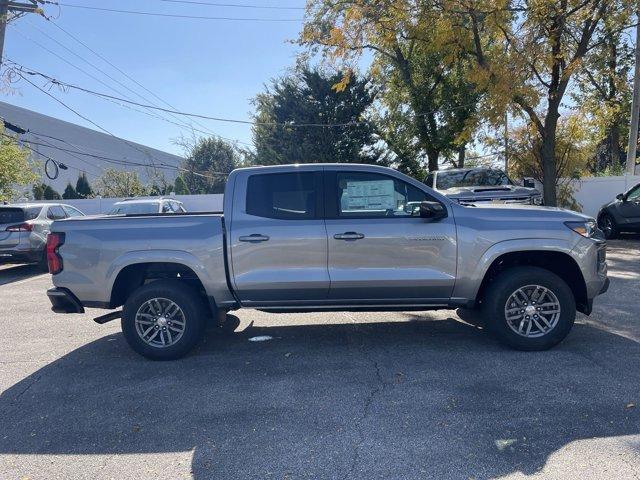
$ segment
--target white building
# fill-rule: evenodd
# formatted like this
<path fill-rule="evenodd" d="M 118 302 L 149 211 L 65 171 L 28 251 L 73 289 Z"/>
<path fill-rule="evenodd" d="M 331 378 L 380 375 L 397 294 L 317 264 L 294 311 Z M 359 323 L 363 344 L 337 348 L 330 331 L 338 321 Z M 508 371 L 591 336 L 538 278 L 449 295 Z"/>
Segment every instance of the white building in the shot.
<path fill-rule="evenodd" d="M 182 162 L 181 157 L 87 128 L 6 103 L 0 101 L 0 118 L 29 132 L 17 137 L 37 152 L 32 154 L 32 159 L 40 168 L 43 183 L 48 184 L 61 194 L 69 181 L 74 187 L 78 176 L 83 171 L 91 184 L 107 167 L 137 172 L 143 183 L 156 174 L 163 174 L 167 181 L 173 182 L 177 173 L 176 167 Z M 59 176 L 54 180 L 48 179 L 43 168 L 47 156 L 67 166 L 68 170 L 59 170 Z M 14 133 L 6 129 L 6 133 Z"/>

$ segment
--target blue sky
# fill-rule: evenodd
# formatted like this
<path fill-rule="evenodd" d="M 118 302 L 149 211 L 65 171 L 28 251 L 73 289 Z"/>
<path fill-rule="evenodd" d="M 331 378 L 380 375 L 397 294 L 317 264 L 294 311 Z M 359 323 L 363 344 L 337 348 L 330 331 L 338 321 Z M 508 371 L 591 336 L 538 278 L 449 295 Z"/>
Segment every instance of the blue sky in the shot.
<path fill-rule="evenodd" d="M 130 15 L 48 5 L 45 12 L 53 18 L 49 22 L 35 15 L 28 15 L 14 21 L 7 29 L 4 57 L 70 83 L 114 95 L 118 94 L 71 66 L 25 37 L 36 41 L 65 59 L 133 98 L 132 94 L 44 35 L 40 29 L 132 89 L 159 103 L 157 100 L 55 27 L 53 21 L 77 37 L 154 93 L 180 110 L 222 117 L 249 119 L 252 111 L 251 99 L 273 78 L 283 74 L 294 65 L 298 47 L 289 42 L 298 36 L 302 22 L 267 22 L 200 20 Z M 174 144 L 174 140 L 189 131 L 172 124 L 83 93 L 72 91 L 64 92 L 52 87 L 51 93 L 115 135 L 172 153 L 182 154 L 181 147 Z M 276 10 L 176 4 L 159 0 L 112 0 L 108 2 L 69 0 L 68 4 L 191 15 L 299 19 L 303 17 L 303 10 Z M 3 92 L 0 98 L 4 101 L 48 115 L 97 129 L 24 81 L 14 84 L 14 93 Z M 251 143 L 251 126 L 210 121 L 200 121 L 218 135 Z M 304 7 L 304 0 L 222 0 L 218 2 L 254 5 Z M 40 86 L 44 81 L 34 80 Z"/>

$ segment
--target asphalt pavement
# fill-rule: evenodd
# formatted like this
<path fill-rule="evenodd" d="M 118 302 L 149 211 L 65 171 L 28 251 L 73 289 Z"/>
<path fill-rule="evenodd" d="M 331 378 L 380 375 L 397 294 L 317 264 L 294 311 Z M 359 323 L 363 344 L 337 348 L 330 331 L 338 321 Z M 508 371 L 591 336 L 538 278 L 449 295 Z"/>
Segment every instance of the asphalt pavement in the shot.
<path fill-rule="evenodd" d="M 640 236 L 611 242 L 608 256 L 612 283 L 608 293 L 598 298 L 591 318 L 579 315 L 573 331 L 561 345 L 547 352 L 526 353 L 509 350 L 484 333 L 473 318 L 453 311 L 368 313 L 269 314 L 248 310 L 237 313 L 241 323 L 234 333 L 209 332 L 205 341 L 191 356 L 175 362 L 152 362 L 135 355 L 125 344 L 118 321 L 99 326 L 90 319 L 105 312 L 94 310 L 82 315 L 53 315 L 45 294 L 51 279 L 29 266 L 0 267 L 0 479 L 365 479 L 474 479 L 497 478 L 628 479 L 640 477 Z M 271 337 L 258 343 L 249 339 L 261 336 Z"/>

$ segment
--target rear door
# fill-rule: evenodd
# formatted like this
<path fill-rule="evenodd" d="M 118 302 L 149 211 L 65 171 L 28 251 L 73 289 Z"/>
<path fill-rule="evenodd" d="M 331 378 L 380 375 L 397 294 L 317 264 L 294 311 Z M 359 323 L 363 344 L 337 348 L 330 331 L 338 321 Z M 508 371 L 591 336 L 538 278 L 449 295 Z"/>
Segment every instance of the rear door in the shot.
<path fill-rule="evenodd" d="M 326 224 L 328 240 L 328 265 L 331 284 L 329 298 L 346 303 L 404 304 L 445 303 L 449 300 L 454 286 L 456 270 L 456 226 L 450 210 L 448 218 L 432 221 L 419 217 L 419 203 L 425 200 L 436 200 L 424 189 L 394 176 L 375 172 L 338 170 L 327 172 L 325 179 L 327 201 Z"/>
<path fill-rule="evenodd" d="M 313 302 L 326 299 L 329 287 L 329 278 L 327 268 L 327 238 L 323 215 L 322 188 L 322 169 L 302 168 L 298 171 L 247 171 L 236 178 L 230 231 L 231 257 L 231 269 L 236 292 L 243 305 L 262 305 Z"/>

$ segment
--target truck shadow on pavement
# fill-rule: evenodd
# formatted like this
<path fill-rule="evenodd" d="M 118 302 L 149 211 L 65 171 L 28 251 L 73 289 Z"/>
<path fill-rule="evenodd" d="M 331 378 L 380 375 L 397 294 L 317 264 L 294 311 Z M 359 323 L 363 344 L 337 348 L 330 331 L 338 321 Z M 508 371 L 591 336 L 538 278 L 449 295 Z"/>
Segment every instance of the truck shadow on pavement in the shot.
<path fill-rule="evenodd" d="M 22 264 L 20 265 L 0 265 L 0 285 L 8 284 L 27 279 L 36 276 L 46 274 L 38 265 L 28 264 Z"/>
<path fill-rule="evenodd" d="M 0 395 L 0 454 L 137 454 L 194 450 L 191 471 L 194 478 L 434 478 L 491 478 L 518 472 L 533 474 L 543 468 L 550 455 L 577 440 L 640 434 L 640 414 L 628 404 L 640 400 L 640 343 L 584 324 L 577 325 L 565 343 L 548 352 L 526 353 L 506 350 L 476 328 L 452 319 L 425 322 L 416 316 L 408 322 L 263 327 L 221 336 L 211 335 L 193 355 L 176 362 L 150 362 L 131 353 L 120 334 L 104 337 L 72 352 L 17 383 Z M 271 335 L 271 341 L 249 343 L 250 336 Z"/>

